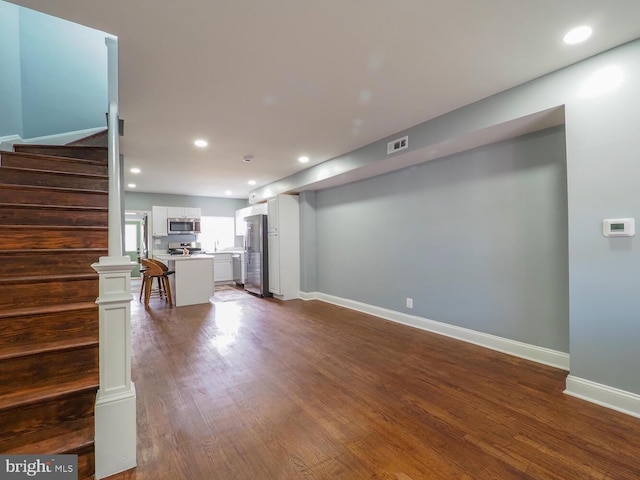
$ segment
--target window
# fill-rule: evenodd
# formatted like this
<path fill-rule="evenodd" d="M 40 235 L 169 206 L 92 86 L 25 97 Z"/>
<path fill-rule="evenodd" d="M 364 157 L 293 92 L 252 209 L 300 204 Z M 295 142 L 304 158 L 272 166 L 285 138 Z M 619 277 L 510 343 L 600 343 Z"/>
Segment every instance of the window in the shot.
<path fill-rule="evenodd" d="M 201 232 L 198 237 L 198 240 L 201 244 L 201 248 L 206 252 L 212 252 L 235 246 L 235 234 L 234 217 L 223 217 L 201 216 Z"/>

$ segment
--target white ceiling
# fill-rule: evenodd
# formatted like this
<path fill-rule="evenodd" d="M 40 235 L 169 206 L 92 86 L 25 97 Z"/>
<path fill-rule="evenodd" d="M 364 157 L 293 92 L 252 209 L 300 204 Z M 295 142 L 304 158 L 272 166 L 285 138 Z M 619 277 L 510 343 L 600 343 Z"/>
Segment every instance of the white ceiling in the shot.
<path fill-rule="evenodd" d="M 248 198 L 248 191 L 345 153 L 445 113 L 640 37 L 640 0 L 452 0 L 182 0 L 12 0 L 17 4 L 70 20 L 119 36 L 120 115 L 125 121 L 125 135 L 120 141 L 127 168 L 141 167 L 141 175 L 126 174 L 126 180 L 137 183 L 136 191 L 224 197 L 228 189 L 234 198 Z M 568 29 L 585 23 L 593 26 L 594 34 L 586 43 L 567 47 L 561 39 Z M 200 151 L 191 143 L 197 136 L 209 140 L 209 148 Z M 296 160 L 301 155 L 308 155 L 312 161 L 304 166 Z M 246 154 L 255 157 L 251 163 L 241 161 Z M 249 178 L 257 181 L 255 188 L 247 184 Z"/>

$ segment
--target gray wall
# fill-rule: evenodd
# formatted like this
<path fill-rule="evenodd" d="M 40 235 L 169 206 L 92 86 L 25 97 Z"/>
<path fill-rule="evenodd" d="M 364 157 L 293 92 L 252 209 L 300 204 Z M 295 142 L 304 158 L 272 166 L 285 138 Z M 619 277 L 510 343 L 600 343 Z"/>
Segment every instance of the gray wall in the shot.
<path fill-rule="evenodd" d="M 586 394 L 611 396 L 600 385 L 640 395 L 640 375 L 636 372 L 640 361 L 640 281 L 640 234 L 630 238 L 607 238 L 602 235 L 602 220 L 608 218 L 633 217 L 640 225 L 640 163 L 637 158 L 640 147 L 640 61 L 640 40 L 636 40 L 571 66 L 408 129 L 410 145 L 425 145 L 424 152 L 458 138 L 559 106 L 564 106 L 566 154 L 568 221 L 570 366 L 572 380 L 587 380 L 579 387 L 599 391 Z M 582 86 L 605 68 L 618 67 L 620 74 L 618 86 L 597 96 L 580 96 Z M 371 163 L 387 157 L 383 140 L 355 152 L 332 160 L 332 166 L 349 168 L 357 155 L 371 154 Z M 322 236 L 323 227 L 318 214 L 317 226 L 320 237 L 317 244 L 319 271 L 323 269 L 322 259 L 333 250 L 339 255 L 339 247 Z M 314 176 L 325 167 L 321 164 L 296 178 L 298 184 L 314 181 Z M 376 195 L 394 197 L 385 191 L 400 188 L 392 183 L 378 184 L 379 192 L 370 192 L 372 205 Z M 365 288 L 356 291 L 353 286 L 338 295 L 346 297 L 370 298 Z M 331 288 L 327 277 L 318 277 L 318 291 Z M 345 196 L 343 208 L 349 208 L 348 186 L 343 190 L 335 190 Z M 349 271 L 355 283 L 364 277 L 363 272 Z M 283 181 L 262 187 L 277 191 Z M 398 299 L 385 297 L 384 303 L 398 305 Z M 528 336 L 547 337 L 543 328 L 541 334 L 529 332 Z M 512 308 L 530 309 L 526 302 Z M 403 298 L 409 294 L 398 291 L 396 297 Z M 384 241 L 388 232 L 377 232 Z M 442 283 L 449 279 L 451 274 L 447 272 Z M 428 297 L 431 292 L 417 292 Z M 441 211 L 450 212 L 445 204 Z M 470 242 L 469 248 L 479 248 Z"/>
<path fill-rule="evenodd" d="M 247 200 L 212 197 L 177 195 L 136 192 L 131 192 L 127 191 L 125 194 L 125 210 L 151 211 L 151 206 L 200 207 L 202 215 L 209 216 L 235 217 L 235 211 L 248 206 Z"/>
<path fill-rule="evenodd" d="M 107 96 L 107 51 L 103 32 L 0 1 L 0 57 L 2 64 L 0 71 L 0 136 L 19 135 L 25 139 L 106 126 Z"/>
<path fill-rule="evenodd" d="M 22 135 L 22 122 L 20 56 L 20 48 L 18 23 L 19 19 L 19 6 L 0 1 L 0 60 L 1 64 L 0 73 L 0 136 Z"/>
<path fill-rule="evenodd" d="M 20 11 L 20 37 L 21 59 L 23 126 L 24 139 L 97 127 L 106 126 L 107 96 L 107 52 L 104 33 L 22 7 Z"/>
<path fill-rule="evenodd" d="M 318 191 L 316 197 L 317 245 L 311 247 L 317 249 L 317 289 L 322 292 L 531 344 L 568 352 L 569 340 L 566 169 L 564 128 L 554 128 L 340 187 Z M 410 310 L 405 307 L 406 297 L 414 298 L 414 308 Z"/>

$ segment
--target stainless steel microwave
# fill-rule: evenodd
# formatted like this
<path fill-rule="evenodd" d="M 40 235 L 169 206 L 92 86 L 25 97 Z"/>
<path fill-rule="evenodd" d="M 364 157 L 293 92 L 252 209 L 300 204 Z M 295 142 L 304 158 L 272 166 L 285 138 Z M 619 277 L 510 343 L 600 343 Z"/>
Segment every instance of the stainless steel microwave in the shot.
<path fill-rule="evenodd" d="M 180 234 L 195 234 L 200 233 L 200 218 L 168 218 L 168 227 L 167 231 L 169 235 Z"/>

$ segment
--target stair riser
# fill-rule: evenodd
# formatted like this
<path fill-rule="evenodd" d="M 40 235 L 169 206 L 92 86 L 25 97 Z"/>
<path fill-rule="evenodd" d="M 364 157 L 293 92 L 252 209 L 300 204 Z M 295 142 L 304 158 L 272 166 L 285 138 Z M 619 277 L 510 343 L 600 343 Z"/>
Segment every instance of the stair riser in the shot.
<path fill-rule="evenodd" d="M 26 282 L 20 282 L 15 284 L 3 283 L 0 287 L 2 291 L 0 298 L 0 309 L 21 308 L 33 308 L 47 306 L 62 305 L 70 303 L 94 302 L 99 294 L 97 273 L 95 279 L 67 281 L 54 281 L 46 282 L 42 281 Z"/>
<path fill-rule="evenodd" d="M 79 174 L 63 173 L 33 170 L 24 170 L 11 167 L 2 167 L 0 170 L 0 183 L 19 185 L 24 185 L 66 188 L 72 188 L 108 191 L 108 177 L 99 177 L 87 176 Z"/>
<path fill-rule="evenodd" d="M 18 229 L 0 229 L 0 248 L 4 250 L 19 249 L 43 249 L 48 248 L 52 249 L 61 248 L 108 248 L 108 239 L 104 230 L 57 229 L 53 228 L 39 229 L 36 225 L 32 228 Z"/>
<path fill-rule="evenodd" d="M 91 274 L 96 272 L 91 267 L 92 264 L 99 261 L 99 257 L 108 255 L 106 249 L 99 253 L 93 252 L 81 252 L 77 253 L 73 251 L 65 252 L 54 251 L 54 252 L 43 251 L 42 253 L 29 253 L 21 254 L 10 252 L 4 252 L 0 251 L 0 278 L 5 277 L 38 276 L 36 275 L 59 275 L 62 271 L 66 274 Z"/>
<path fill-rule="evenodd" d="M 24 152 L 47 155 L 72 158 L 107 161 L 108 155 L 108 150 L 104 147 L 70 146 L 53 146 L 39 145 L 17 144 L 13 146 L 16 152 Z"/>
<path fill-rule="evenodd" d="M 3 348 L 30 347 L 43 343 L 65 340 L 71 341 L 76 338 L 93 338 L 98 341 L 99 319 L 97 304 L 94 308 L 37 315 L 27 315 L 19 317 L 0 318 L 0 353 Z"/>
<path fill-rule="evenodd" d="M 22 208 L 18 207 L 8 208 L 4 208 L 0 207 L 0 225 L 36 225 L 59 226 L 108 226 L 108 212 L 104 210 L 86 211 L 70 209 L 66 210 L 62 209 L 54 209 L 43 207 L 41 208 L 34 207 Z"/>
<path fill-rule="evenodd" d="M 17 390 L 24 389 L 27 384 L 31 388 L 49 385 L 54 385 L 62 379 L 71 379 L 93 377 L 98 384 L 98 345 L 86 348 L 51 352 L 0 361 L 0 385 L 3 385 L 3 393 L 9 394 Z"/>
<path fill-rule="evenodd" d="M 94 413 L 94 409 L 96 393 L 92 389 L 76 394 L 41 403 L 13 408 L 9 408 L 0 412 L 0 423 L 3 427 L 0 433 L 0 451 L 2 451 L 3 443 L 19 444 L 21 436 L 39 430 L 44 430 L 55 426 L 62 422 L 73 421 L 91 417 Z"/>
<path fill-rule="evenodd" d="M 106 192 L 63 191 L 44 188 L 30 188 L 22 186 L 12 185 L 0 185 L 0 202 L 5 203 L 70 206 L 108 207 L 108 196 Z"/>
<path fill-rule="evenodd" d="M 108 175 L 108 168 L 106 164 L 100 164 L 90 161 L 60 157 L 44 156 L 30 154 L 9 152 L 3 152 L 1 155 L 0 164 L 4 167 L 12 167 L 45 170 L 60 172 L 78 173 L 104 175 Z"/>

